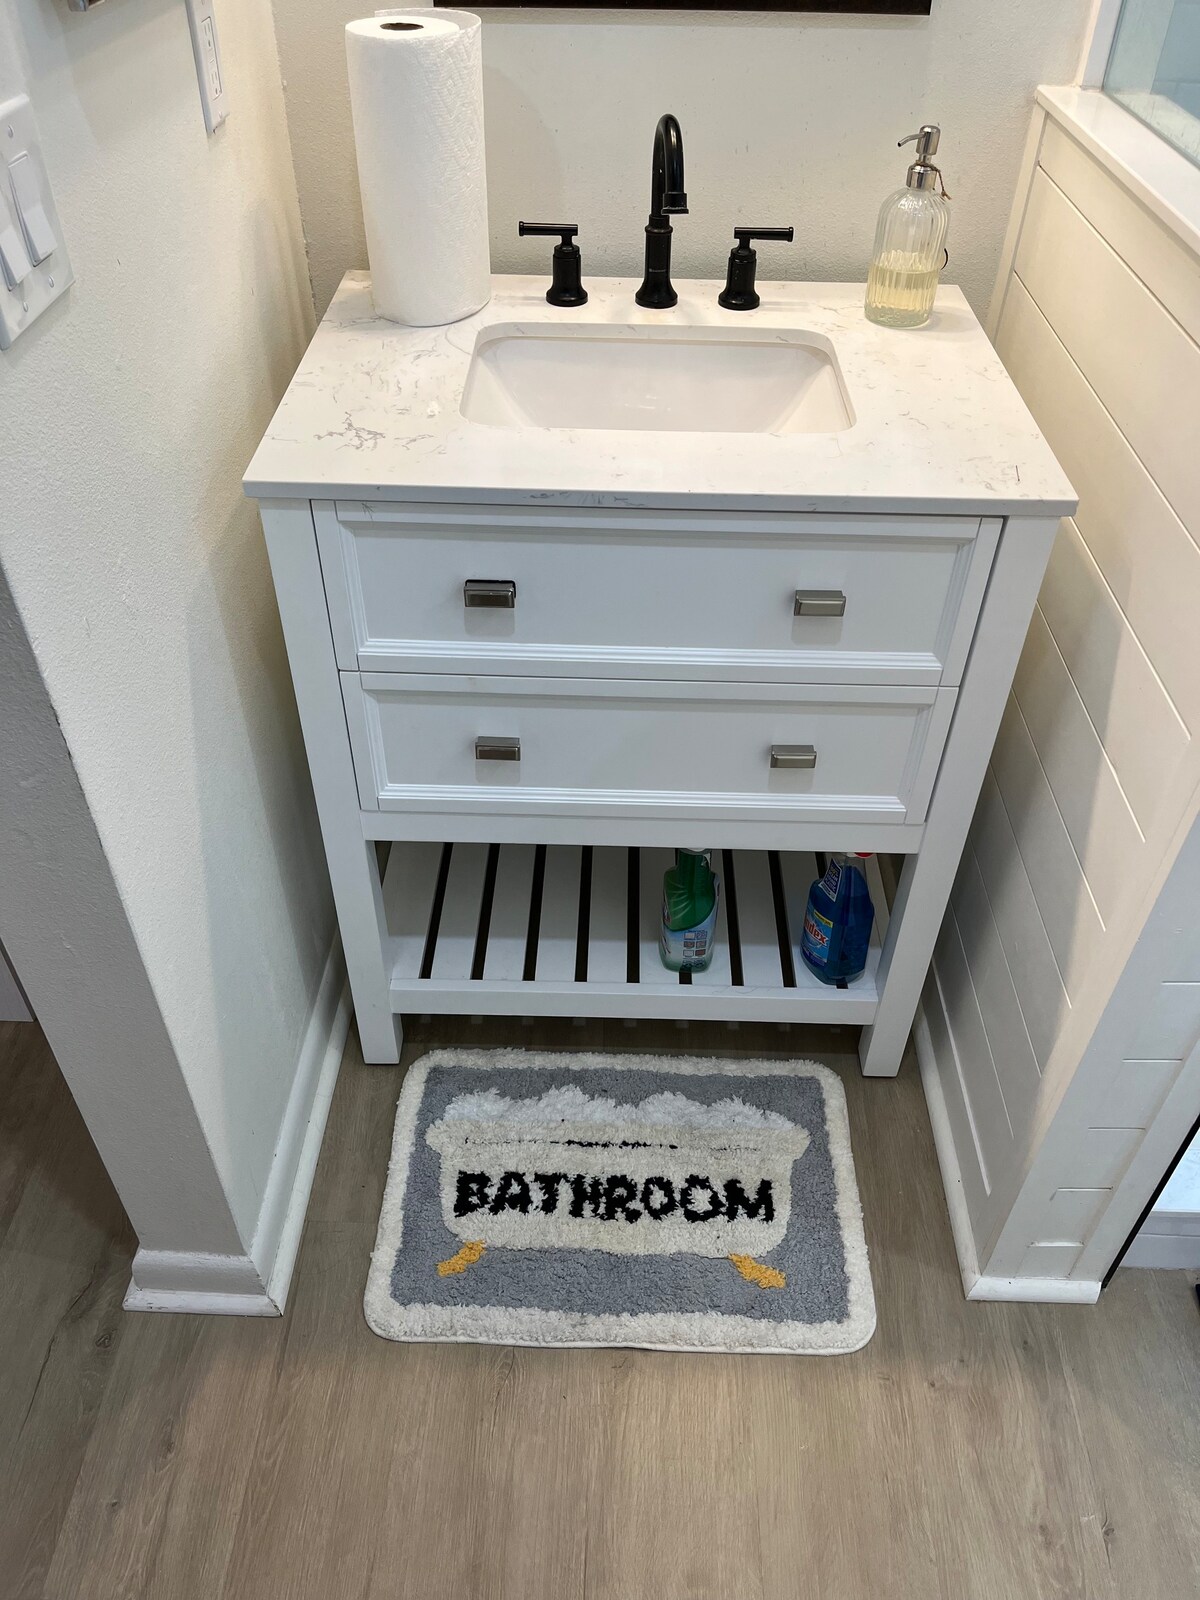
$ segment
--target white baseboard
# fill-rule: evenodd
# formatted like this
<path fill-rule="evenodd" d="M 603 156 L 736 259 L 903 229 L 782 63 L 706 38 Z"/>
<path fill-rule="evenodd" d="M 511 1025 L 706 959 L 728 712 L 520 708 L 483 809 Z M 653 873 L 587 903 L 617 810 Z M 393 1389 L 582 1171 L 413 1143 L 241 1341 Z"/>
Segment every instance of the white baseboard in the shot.
<path fill-rule="evenodd" d="M 1064 1304 L 1093 1304 L 1098 1300 L 1101 1289 L 1100 1281 L 1061 1279 L 1042 1277 L 1007 1278 L 982 1275 L 977 1277 L 967 1291 L 967 1299 L 974 1301 L 989 1301 Z"/>
<path fill-rule="evenodd" d="M 976 1250 L 967 1208 L 959 1163 L 932 1040 L 924 1009 L 924 996 L 917 1009 L 912 1032 L 949 1214 L 954 1243 L 966 1296 L 971 1299 L 973 1286 L 980 1280 Z"/>
<path fill-rule="evenodd" d="M 249 1256 L 139 1250 L 133 1260 L 131 1282 L 124 1301 L 125 1310 L 134 1310 L 270 1316 L 280 1315 L 280 1308 L 268 1294 L 263 1279 Z"/>
<path fill-rule="evenodd" d="M 294 1268 L 329 1109 L 351 1019 L 351 1007 L 339 937 L 334 937 L 306 1028 L 250 1252 L 240 1256 L 139 1250 L 135 1257 L 124 1309 L 257 1316 L 279 1316 L 284 1308 Z"/>
<path fill-rule="evenodd" d="M 335 935 L 310 1016 L 250 1252 L 267 1287 L 267 1292 L 281 1312 L 285 1305 L 299 1247 L 324 1132 L 352 1014 L 340 939 Z"/>
<path fill-rule="evenodd" d="M 913 1036 L 935 1144 L 965 1296 L 968 1300 L 1041 1303 L 1092 1304 L 1099 1298 L 1101 1282 L 1039 1277 L 1005 1278 L 981 1274 L 964 1193 L 960 1168 L 934 1047 L 924 1009 L 927 998 L 923 997 L 914 1021 Z"/>

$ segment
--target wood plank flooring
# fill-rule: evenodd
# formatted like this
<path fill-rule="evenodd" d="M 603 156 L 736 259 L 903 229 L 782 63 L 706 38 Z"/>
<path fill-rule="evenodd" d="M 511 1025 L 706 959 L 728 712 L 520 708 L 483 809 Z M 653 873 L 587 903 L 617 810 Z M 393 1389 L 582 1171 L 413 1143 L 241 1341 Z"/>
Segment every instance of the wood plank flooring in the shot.
<path fill-rule="evenodd" d="M 363 1065 L 352 1040 L 337 1090 L 288 1314 L 278 1322 L 121 1313 L 132 1235 L 37 1028 L 0 1024 L 0 1591 L 6 1600 L 690 1600 L 1180 1600 L 1196 1592 L 1200 1558 L 1200 1324 L 1190 1275 L 1123 1271 L 1095 1308 L 968 1305 L 962 1298 L 920 1085 L 911 1061 L 896 1081 L 861 1079 L 854 1031 L 448 1020 L 411 1026 L 406 1062 L 427 1047 L 451 1043 L 819 1056 L 845 1079 L 879 1310 L 879 1330 L 865 1350 L 848 1358 L 760 1358 L 386 1344 L 365 1329 L 360 1300 L 382 1192 L 399 1073 Z"/>

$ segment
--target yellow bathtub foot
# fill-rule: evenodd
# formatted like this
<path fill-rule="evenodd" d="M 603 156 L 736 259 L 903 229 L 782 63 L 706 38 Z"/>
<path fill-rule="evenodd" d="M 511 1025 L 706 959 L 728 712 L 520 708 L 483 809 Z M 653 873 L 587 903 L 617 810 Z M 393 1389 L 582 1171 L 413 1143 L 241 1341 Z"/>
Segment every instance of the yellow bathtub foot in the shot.
<path fill-rule="evenodd" d="M 757 1261 L 752 1256 L 741 1254 L 730 1254 L 729 1259 L 744 1279 L 763 1289 L 781 1288 L 786 1286 L 786 1278 L 783 1272 Z"/>
<path fill-rule="evenodd" d="M 473 1240 L 467 1242 L 451 1257 L 437 1264 L 438 1275 L 443 1277 L 463 1273 L 483 1256 L 486 1246 L 483 1240 Z"/>

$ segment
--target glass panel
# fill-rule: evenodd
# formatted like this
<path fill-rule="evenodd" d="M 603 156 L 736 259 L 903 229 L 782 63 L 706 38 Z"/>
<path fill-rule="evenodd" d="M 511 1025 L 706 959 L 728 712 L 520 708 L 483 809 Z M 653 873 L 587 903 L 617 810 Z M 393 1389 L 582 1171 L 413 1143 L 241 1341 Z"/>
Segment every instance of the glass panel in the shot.
<path fill-rule="evenodd" d="M 1200 165 L 1200 0 L 1124 0 L 1104 81 L 1106 91 L 1188 157 Z"/>

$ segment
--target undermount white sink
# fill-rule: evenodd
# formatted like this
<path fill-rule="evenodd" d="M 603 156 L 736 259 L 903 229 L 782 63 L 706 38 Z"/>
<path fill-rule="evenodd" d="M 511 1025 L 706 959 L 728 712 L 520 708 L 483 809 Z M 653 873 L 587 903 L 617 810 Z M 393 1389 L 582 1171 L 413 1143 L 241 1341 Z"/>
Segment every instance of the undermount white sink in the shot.
<path fill-rule="evenodd" d="M 635 430 L 639 431 L 788 434 L 840 432 L 854 425 L 854 415 L 831 342 L 821 335 L 792 330 L 602 325 L 496 325 L 479 333 L 461 398 L 461 414 L 472 422 L 507 428 Z"/>

